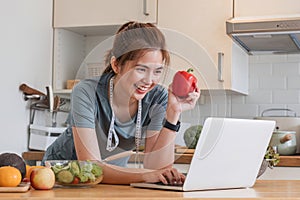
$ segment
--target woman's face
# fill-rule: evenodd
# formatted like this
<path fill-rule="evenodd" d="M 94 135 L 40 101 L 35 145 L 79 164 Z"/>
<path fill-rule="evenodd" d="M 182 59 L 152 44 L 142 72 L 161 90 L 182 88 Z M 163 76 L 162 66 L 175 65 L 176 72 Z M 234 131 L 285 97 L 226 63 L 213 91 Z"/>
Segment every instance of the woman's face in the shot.
<path fill-rule="evenodd" d="M 164 66 L 163 63 L 163 59 L 161 51 L 157 50 L 147 52 L 141 57 L 136 61 L 129 61 L 123 66 L 118 66 L 119 72 L 116 78 L 117 83 L 115 87 L 118 87 L 118 93 L 122 93 L 122 96 L 126 95 L 128 97 L 132 100 L 139 100 L 143 98 L 146 94 L 148 92 L 153 89 L 155 85 L 159 82 L 162 75 Z"/>

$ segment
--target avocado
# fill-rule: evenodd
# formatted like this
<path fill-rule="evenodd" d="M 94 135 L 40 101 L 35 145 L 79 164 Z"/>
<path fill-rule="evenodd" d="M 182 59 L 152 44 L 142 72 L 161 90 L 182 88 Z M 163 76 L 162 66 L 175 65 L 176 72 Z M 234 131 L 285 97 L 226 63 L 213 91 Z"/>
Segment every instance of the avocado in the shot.
<path fill-rule="evenodd" d="M 0 154 L 0 167 L 5 166 L 9 166 L 16 167 L 21 172 L 22 178 L 23 179 L 25 178 L 26 174 L 26 164 L 23 158 L 18 155 L 19 154 L 7 152 L 5 153 Z"/>

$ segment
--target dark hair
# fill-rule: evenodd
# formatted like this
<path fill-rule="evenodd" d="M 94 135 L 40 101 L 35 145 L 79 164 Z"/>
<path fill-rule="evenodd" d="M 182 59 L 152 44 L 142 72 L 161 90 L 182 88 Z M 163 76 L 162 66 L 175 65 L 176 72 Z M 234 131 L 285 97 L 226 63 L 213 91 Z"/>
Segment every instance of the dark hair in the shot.
<path fill-rule="evenodd" d="M 106 68 L 103 73 L 113 72 L 110 62 L 112 55 L 116 58 L 118 64 L 123 65 L 130 60 L 134 60 L 140 57 L 149 51 L 156 50 L 161 50 L 163 59 L 165 65 L 169 65 L 170 59 L 169 53 L 166 49 L 166 45 L 165 38 L 162 32 L 154 25 L 150 23 L 142 23 L 131 21 L 121 26 L 117 32 L 115 36 L 112 49 L 108 52 L 106 58 L 105 63 L 107 67 Z"/>

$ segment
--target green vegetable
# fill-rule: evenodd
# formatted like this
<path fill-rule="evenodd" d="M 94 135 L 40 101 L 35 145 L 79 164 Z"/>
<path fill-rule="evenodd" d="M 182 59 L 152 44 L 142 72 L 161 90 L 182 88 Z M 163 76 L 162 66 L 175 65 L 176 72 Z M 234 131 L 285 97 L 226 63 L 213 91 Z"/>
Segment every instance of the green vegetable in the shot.
<path fill-rule="evenodd" d="M 82 172 L 89 172 L 90 173 L 93 167 L 92 166 L 92 162 L 88 161 L 86 162 L 81 162 L 79 163 L 81 171 Z"/>
<path fill-rule="evenodd" d="M 93 167 L 91 171 L 92 173 L 93 174 L 97 177 L 101 176 L 103 172 L 102 173 L 102 168 L 98 165 L 94 163 L 92 165 Z"/>
<path fill-rule="evenodd" d="M 86 182 L 90 179 L 89 178 L 88 173 L 85 173 L 83 172 L 79 174 L 78 177 L 80 180 L 80 182 L 83 182 L 81 183 Z"/>
<path fill-rule="evenodd" d="M 80 173 L 80 168 L 77 161 L 72 161 L 70 164 L 71 172 L 76 176 L 78 176 Z"/>
<path fill-rule="evenodd" d="M 192 126 L 187 129 L 184 134 L 184 141 L 187 147 L 191 149 L 195 149 L 203 127 L 202 125 L 194 125 L 196 126 Z"/>
<path fill-rule="evenodd" d="M 51 167 L 55 174 L 56 174 L 60 171 L 63 170 L 67 170 L 70 168 L 68 167 L 70 166 L 61 164 L 57 164 Z"/>
<path fill-rule="evenodd" d="M 74 179 L 74 175 L 69 171 L 64 169 L 64 170 L 59 171 L 56 176 L 57 180 L 62 183 L 71 183 Z"/>
<path fill-rule="evenodd" d="M 56 176 L 57 181 L 63 183 L 72 183 L 72 181 L 76 178 L 77 180 L 78 178 L 80 183 L 89 182 L 93 182 L 99 177 L 103 174 L 102 169 L 99 165 L 90 161 L 79 161 L 75 160 L 65 164 L 58 163 L 51 167 Z"/>
<path fill-rule="evenodd" d="M 264 157 L 265 160 L 268 161 L 270 167 L 274 167 L 275 166 L 279 163 L 280 159 L 280 157 L 278 153 L 276 153 L 274 149 L 270 146 L 267 149 L 267 150 Z"/>

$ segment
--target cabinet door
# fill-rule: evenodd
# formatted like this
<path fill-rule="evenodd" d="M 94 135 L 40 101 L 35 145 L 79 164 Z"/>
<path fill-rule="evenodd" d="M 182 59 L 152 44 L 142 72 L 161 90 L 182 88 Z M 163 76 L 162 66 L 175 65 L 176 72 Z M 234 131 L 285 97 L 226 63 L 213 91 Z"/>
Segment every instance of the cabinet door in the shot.
<path fill-rule="evenodd" d="M 295 15 L 299 15 L 300 13 L 300 1 L 298 0 L 236 0 L 234 5 L 235 9 L 234 17 L 249 17 L 254 16 L 252 17 L 259 16 L 278 16 Z"/>
<path fill-rule="evenodd" d="M 89 26 L 112 25 L 119 25 L 131 20 L 136 20 L 140 21 L 156 23 L 157 0 L 54 0 L 54 27 L 57 28 L 68 27 Z"/>
<path fill-rule="evenodd" d="M 248 65 L 247 60 L 243 59 L 242 63 L 237 59 L 233 59 L 233 55 L 238 51 L 243 51 L 235 47 L 232 40 L 226 35 L 226 20 L 232 17 L 232 0 L 191 0 L 187 1 L 183 0 L 158 0 L 158 27 L 171 29 L 178 32 L 179 34 L 183 34 L 186 38 L 190 38 L 191 43 L 188 46 L 188 41 L 183 41 L 175 40 L 168 43 L 168 38 L 175 38 L 172 36 L 170 37 L 166 36 L 169 47 L 174 45 L 176 43 L 182 43 L 182 48 L 184 48 L 183 55 L 178 55 L 176 56 L 186 59 L 188 63 L 195 65 L 194 67 L 198 68 L 200 81 L 199 86 L 203 89 L 227 89 L 231 90 L 236 88 L 234 84 L 247 86 L 247 79 L 245 69 L 244 71 L 245 65 Z M 242 77 L 243 84 L 239 83 L 234 79 L 233 74 Z M 179 65 L 181 64 L 176 57 L 170 65 Z M 241 68 L 234 73 L 236 60 Z M 220 68 L 223 72 L 222 78 L 219 75 L 219 63 L 224 65 Z M 248 88 L 242 88 L 241 91 L 245 92 Z M 178 52 L 176 48 L 173 52 Z"/>

